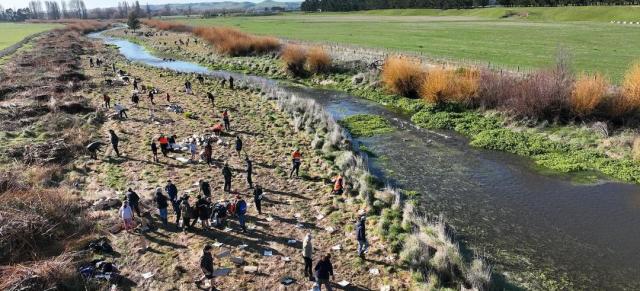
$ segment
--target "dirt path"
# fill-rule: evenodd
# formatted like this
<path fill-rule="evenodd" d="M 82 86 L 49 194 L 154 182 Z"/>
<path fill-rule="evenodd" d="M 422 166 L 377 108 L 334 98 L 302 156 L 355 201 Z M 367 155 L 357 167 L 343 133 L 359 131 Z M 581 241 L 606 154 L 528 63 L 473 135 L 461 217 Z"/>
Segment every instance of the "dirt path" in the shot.
<path fill-rule="evenodd" d="M 108 60 L 104 68 L 89 68 L 87 61 L 84 65 L 86 71 L 96 82 L 110 76 L 110 60 L 115 60 L 119 68 L 142 80 L 141 85 L 160 89 L 153 107 L 143 92 L 139 108 L 133 107 L 130 101 L 132 86 L 97 87 L 91 94 L 98 108 L 102 102 L 101 93 L 106 92 L 116 102 L 124 104 L 128 109 L 129 118 L 121 122 L 109 119 L 103 127 L 105 139 L 107 129 L 114 129 L 120 138 L 121 158 L 103 156 L 99 161 L 84 160 L 79 163 L 90 171 L 85 191 L 88 198 L 114 197 L 130 186 L 143 197 L 143 208 L 156 216 L 155 204 L 150 200 L 156 187 L 163 187 L 167 179 L 173 180 L 181 193 L 189 192 L 194 203 L 199 178 L 209 180 L 212 187 L 212 201 L 231 200 L 235 196 L 222 192 L 221 164 L 226 160 L 234 171 L 233 192 L 242 196 L 248 204 L 248 233 L 240 233 L 236 218 L 230 220 L 230 231 L 216 229 L 202 230 L 199 223 L 196 232 L 176 232 L 174 212 L 169 210 L 170 227 L 141 235 L 124 233 L 109 236 L 118 254 L 114 260 L 130 283 L 140 289 L 166 290 L 171 289 L 187 290 L 196 289 L 194 279 L 201 276 L 198 261 L 204 244 L 223 243 L 213 249 L 216 255 L 228 250 L 231 256 L 214 260 L 217 268 L 230 268 L 230 275 L 216 278 L 220 290 L 272 290 L 281 288 L 280 279 L 287 275 L 298 280 L 288 290 L 310 290 L 313 284 L 302 276 L 301 240 L 308 231 L 314 236 L 314 265 L 321 254 L 331 252 L 336 273 L 336 282 L 344 280 L 353 282 L 349 290 L 374 289 L 389 285 L 393 289 L 407 289 L 408 273 L 398 270 L 391 252 L 373 232 L 375 221 L 369 221 L 369 239 L 371 246 L 367 260 L 357 259 L 353 224 L 363 204 L 351 197 L 334 197 L 329 194 L 330 186 L 325 183 L 332 166 L 309 146 L 313 136 L 303 132 L 296 132 L 287 117 L 278 110 L 275 104 L 247 91 L 233 91 L 221 88 L 216 80 L 207 80 L 201 85 L 193 75 L 182 75 L 130 64 L 115 54 L 115 49 L 102 47 L 99 57 Z M 218 162 L 210 167 L 205 163 L 189 164 L 178 161 L 177 157 L 190 158 L 187 153 L 170 154 L 169 159 L 161 156 L 159 163 L 152 162 L 149 141 L 161 134 L 176 134 L 179 141 L 192 135 L 211 131 L 213 124 L 220 121 L 222 109 L 229 109 L 232 129 L 221 144 L 214 145 L 213 153 Z M 244 154 L 241 158 L 235 153 L 234 142 L 236 134 L 242 138 L 245 152 L 254 160 L 254 182 L 263 186 L 266 191 L 262 215 L 258 215 L 244 175 Z M 290 154 L 298 146 L 304 155 L 300 179 L 289 179 Z M 95 213 L 105 230 L 118 222 L 116 210 Z M 171 100 L 198 118 L 193 119 L 165 110 L 167 91 Z M 182 89 L 186 78 L 193 83 L 194 95 L 186 95 Z M 245 274 L 241 266 L 258 266 L 258 273 Z M 215 108 L 206 99 L 206 91 L 216 95 Z M 242 257 L 245 263 L 237 267 L 229 257 Z M 155 120 L 150 121 L 149 106 L 155 108 Z M 148 279 L 141 278 L 148 271 L 154 275 Z M 264 256 L 265 249 L 272 251 L 273 256 Z M 371 269 L 377 269 L 380 275 L 370 274 Z M 340 244 L 342 250 L 331 250 Z"/>

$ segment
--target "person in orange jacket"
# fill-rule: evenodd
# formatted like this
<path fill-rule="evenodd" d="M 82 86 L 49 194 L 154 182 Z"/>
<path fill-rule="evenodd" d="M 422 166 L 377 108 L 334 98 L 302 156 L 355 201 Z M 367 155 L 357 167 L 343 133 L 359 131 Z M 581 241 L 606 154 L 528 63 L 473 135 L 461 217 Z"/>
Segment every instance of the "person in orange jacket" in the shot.
<path fill-rule="evenodd" d="M 296 177 L 299 177 L 299 170 L 301 163 L 302 154 L 300 153 L 299 149 L 295 149 L 295 150 L 292 154 L 292 169 L 290 173 L 290 179 L 292 176 L 295 171 Z"/>
<path fill-rule="evenodd" d="M 338 176 L 333 177 L 331 181 L 334 183 L 333 189 L 331 193 L 334 195 L 339 195 L 343 194 L 344 190 L 344 179 L 342 175 L 340 174 L 336 175 Z"/>

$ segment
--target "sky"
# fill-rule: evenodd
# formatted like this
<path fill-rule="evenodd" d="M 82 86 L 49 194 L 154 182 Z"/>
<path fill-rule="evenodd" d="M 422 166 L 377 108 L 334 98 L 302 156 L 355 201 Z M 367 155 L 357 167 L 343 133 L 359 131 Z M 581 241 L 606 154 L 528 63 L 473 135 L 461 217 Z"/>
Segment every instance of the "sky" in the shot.
<path fill-rule="evenodd" d="M 165 4 L 170 3 L 183 4 L 190 3 L 213 2 L 224 2 L 224 0 L 138 0 L 141 5 L 148 4 Z M 107 7 L 116 7 L 118 2 L 121 2 L 125 0 L 84 0 L 86 6 L 89 9 L 100 7 L 102 8 Z M 11 8 L 20 8 L 27 7 L 30 0 L 0 0 L 0 4 L 4 9 Z M 264 0 L 227 0 L 234 2 L 261 2 Z M 128 2 L 132 2 L 136 0 L 128 0 Z M 53 0 L 56 1 L 60 0 Z"/>

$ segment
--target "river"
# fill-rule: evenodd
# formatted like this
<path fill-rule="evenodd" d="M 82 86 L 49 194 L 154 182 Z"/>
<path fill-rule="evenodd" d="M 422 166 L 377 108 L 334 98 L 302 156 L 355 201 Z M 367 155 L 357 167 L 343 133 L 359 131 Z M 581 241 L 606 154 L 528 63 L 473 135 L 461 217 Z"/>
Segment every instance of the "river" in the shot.
<path fill-rule="evenodd" d="M 393 133 L 367 138 L 356 138 L 355 142 L 363 144 L 376 154 L 368 159 L 372 171 L 400 188 L 418 191 L 421 195 L 419 208 L 429 213 L 443 214 L 456 231 L 457 237 L 464 247 L 488 258 L 496 271 L 516 281 L 525 280 L 526 289 L 546 290 L 553 289 L 598 290 L 640 290 L 640 186 L 607 181 L 585 185 L 575 184 L 565 177 L 543 175 L 534 170 L 529 160 L 510 154 L 471 148 L 465 138 L 451 132 L 435 132 L 416 128 L 407 117 L 393 112 L 378 104 L 337 91 L 296 87 L 265 78 L 222 71 L 213 71 L 197 64 L 180 61 L 168 62 L 152 55 L 142 47 L 126 40 L 107 37 L 99 33 L 90 36 L 118 46 L 121 54 L 132 61 L 179 72 L 196 73 L 218 78 L 233 75 L 236 80 L 258 86 L 271 86 L 299 97 L 315 99 L 337 120 L 353 114 L 366 113 L 377 114 L 390 120 L 396 129 Z M 514 285 L 501 283 L 499 278 L 493 289 L 517 289 Z M 546 284 L 554 279 L 557 284 Z"/>

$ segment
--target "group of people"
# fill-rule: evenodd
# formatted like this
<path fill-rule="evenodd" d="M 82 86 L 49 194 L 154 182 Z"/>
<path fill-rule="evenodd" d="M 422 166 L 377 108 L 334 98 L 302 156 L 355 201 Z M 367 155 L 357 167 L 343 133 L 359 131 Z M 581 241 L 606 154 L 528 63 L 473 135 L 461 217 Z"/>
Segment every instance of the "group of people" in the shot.
<path fill-rule="evenodd" d="M 247 231 L 246 221 L 247 203 L 240 195 L 235 195 L 234 201 L 213 201 L 211 187 L 208 181 L 199 180 L 199 192 L 194 201 L 190 201 L 192 197 L 185 193 L 180 196 L 176 185 L 170 179 L 164 188 L 158 187 L 153 195 L 153 200 L 157 209 L 159 218 L 164 226 L 168 228 L 168 208 L 172 209 L 175 216 L 175 227 L 183 231 L 192 230 L 199 220 L 204 231 L 213 227 L 227 227 L 226 218 L 231 217 L 237 217 L 238 225 L 243 232 Z M 304 266 L 304 275 L 315 281 L 317 289 L 324 287 L 331 291 L 330 281 L 334 275 L 330 254 L 324 254 L 313 267 L 313 246 L 311 233 L 307 233 L 303 240 L 302 251 Z M 134 216 L 141 216 L 139 195 L 129 188 L 119 212 L 125 231 L 131 231 L 134 227 Z M 252 177 L 253 171 L 253 163 L 247 154 L 245 158 L 246 170 L 246 181 L 253 194 L 253 202 L 259 215 L 262 215 L 262 201 L 264 197 L 264 191 L 260 185 L 253 185 Z M 151 141 L 150 146 L 154 162 L 158 162 L 158 147 L 165 158 L 169 151 L 173 151 L 176 143 L 176 135 L 169 136 L 162 135 L 157 139 Z M 213 281 L 214 265 L 211 245 L 205 245 L 200 262 L 200 266 L 203 272 L 203 277 L 197 281 L 198 285 L 205 280 L 210 280 L 210 285 L 214 286 Z M 366 234 L 366 222 L 364 214 L 358 219 L 355 227 L 358 256 L 363 258 L 369 247 Z M 291 169 L 289 173 L 290 178 L 294 176 L 299 177 L 302 160 L 302 153 L 297 147 L 291 155 Z M 224 181 L 223 191 L 230 193 L 233 174 L 229 164 L 225 163 L 221 171 Z M 214 133 L 220 134 L 224 130 L 231 130 L 229 112 L 225 109 L 222 113 L 222 124 L 214 125 Z M 337 175 L 331 180 L 333 184 L 331 193 L 337 195 L 344 193 L 344 177 Z M 212 163 L 212 155 L 213 151 L 211 142 L 206 142 L 200 157 L 210 166 Z M 119 138 L 113 130 L 109 130 L 110 142 L 117 156 L 121 156 L 118 148 Z M 187 144 L 192 160 L 197 160 L 197 142 L 193 140 Z M 235 148 L 237 155 L 241 156 L 244 144 L 239 134 L 235 140 Z M 138 82 L 134 78 L 133 85 L 135 92 L 132 96 L 133 103 L 137 105 L 139 101 L 138 92 Z M 125 108 L 119 104 L 115 104 L 115 108 L 120 118 L 128 118 Z M 103 99 L 105 108 L 109 109 L 111 105 L 111 98 L 105 93 Z M 90 150 L 93 158 L 98 158 L 95 154 L 99 149 L 101 143 L 97 142 Z M 191 82 L 187 80 L 184 85 L 186 94 L 193 94 Z M 211 93 L 207 93 L 207 97 L 213 106 L 216 97 Z M 150 91 L 149 96 L 150 102 L 154 105 L 154 92 Z M 229 77 L 230 89 L 234 88 L 233 77 Z M 203 79 L 200 75 L 198 79 L 202 83 Z M 171 101 L 167 92 L 167 102 Z M 227 80 L 223 80 L 223 86 Z"/>

